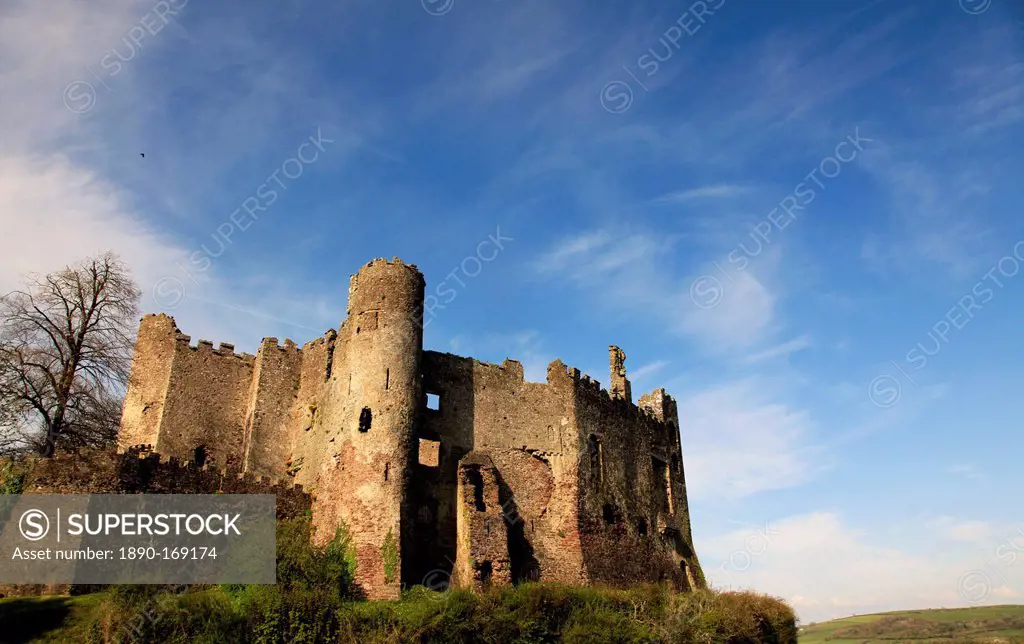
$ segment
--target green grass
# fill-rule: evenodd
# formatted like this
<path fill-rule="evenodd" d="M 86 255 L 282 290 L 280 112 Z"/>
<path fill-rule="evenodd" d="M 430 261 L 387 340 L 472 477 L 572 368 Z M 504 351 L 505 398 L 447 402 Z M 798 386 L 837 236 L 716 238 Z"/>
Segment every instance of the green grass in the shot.
<path fill-rule="evenodd" d="M 42 643 L 80 641 L 88 641 L 86 634 L 99 619 L 98 612 L 103 596 L 99 594 L 74 596 L 22 597 L 0 599 L 0 642 L 37 642 Z"/>
<path fill-rule="evenodd" d="M 827 642 L 836 644 L 851 643 L 865 644 L 907 642 L 917 644 L 946 642 L 1000 644 L 1024 644 L 1024 606 L 991 606 L 957 609 L 940 609 L 901 611 L 857 616 L 820 623 L 805 627 L 800 631 L 799 644 L 818 644 Z"/>
<path fill-rule="evenodd" d="M 699 642 L 710 644 L 796 643 L 796 631 L 793 611 L 780 600 L 755 593 L 726 593 L 711 591 L 677 593 L 664 586 L 641 586 L 628 590 L 571 587 L 554 584 L 526 584 L 478 594 L 462 591 L 439 593 L 418 587 L 404 593 L 400 602 L 356 601 L 314 589 L 267 586 L 195 588 L 179 594 L 157 594 L 156 588 L 118 587 L 100 593 L 70 597 L 0 599 L 0 642 L 60 642 L 107 643 L 132 641 L 128 627 L 139 622 L 140 614 L 149 613 L 137 640 L 173 644 L 178 642 L 221 643 L 241 642 L 274 643 L 352 642 L 390 644 L 413 642 L 510 644 L 548 642 L 645 644 Z"/>
<path fill-rule="evenodd" d="M 643 585 L 624 590 L 543 583 L 497 588 L 478 595 L 463 589 L 440 593 L 416 586 L 396 602 L 360 601 L 361 590 L 353 584 L 354 561 L 346 531 L 341 530 L 327 547 L 314 547 L 309 541 L 309 517 L 280 522 L 277 533 L 277 585 L 194 586 L 175 593 L 161 586 L 123 585 L 106 587 L 100 592 L 64 597 L 0 599 L 0 643 L 43 642 L 80 642 L 84 644 L 115 644 L 138 642 L 209 644 L 312 644 L 322 642 L 358 642 L 362 644 L 437 643 L 526 644 L 553 642 L 625 644 L 689 643 L 720 644 L 796 644 L 795 616 L 791 608 L 779 599 L 750 592 L 718 592 L 711 589 L 679 594 L 666 585 Z"/>

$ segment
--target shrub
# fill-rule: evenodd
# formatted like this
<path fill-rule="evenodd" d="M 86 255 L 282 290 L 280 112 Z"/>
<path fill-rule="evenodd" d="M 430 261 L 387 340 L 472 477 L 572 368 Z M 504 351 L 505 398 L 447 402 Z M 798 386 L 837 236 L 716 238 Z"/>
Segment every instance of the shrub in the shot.
<path fill-rule="evenodd" d="M 277 534 L 277 583 L 287 589 L 319 589 L 342 598 L 351 597 L 353 593 L 353 578 L 355 571 L 355 557 L 351 545 L 351 538 L 343 525 L 338 528 L 333 539 L 324 547 L 314 546 L 311 542 L 311 522 L 308 516 L 279 522 Z"/>
<path fill-rule="evenodd" d="M 204 589 L 175 592 L 161 586 L 135 585 L 112 586 L 100 610 L 100 630 L 104 635 L 101 641 L 115 643 L 145 641 L 214 643 L 221 642 L 245 642 L 240 626 L 243 622 L 233 609 L 230 600 L 225 594 Z"/>
<path fill-rule="evenodd" d="M 4 494 L 17 495 L 23 492 L 26 473 L 23 468 L 17 466 L 13 460 L 7 460 L 5 463 L 0 461 L 0 494 Z"/>
<path fill-rule="evenodd" d="M 354 565 L 349 536 L 340 528 L 332 541 L 323 547 L 313 546 L 310 541 L 310 517 L 279 521 L 277 532 L 277 585 L 253 585 L 231 584 L 212 589 L 194 585 L 185 592 L 169 592 L 169 586 L 151 585 L 119 585 L 110 587 L 103 608 L 103 630 L 110 634 L 109 641 L 127 641 L 134 637 L 142 641 L 200 641 L 313 642 L 329 640 L 338 632 L 337 614 L 343 599 L 352 597 Z"/>
<path fill-rule="evenodd" d="M 276 586 L 252 586 L 239 596 L 238 603 L 239 611 L 246 625 L 247 635 L 246 640 L 260 644 L 282 644 L 293 642 L 300 644 L 336 641 L 340 628 L 338 613 L 342 607 L 340 599 L 335 593 L 321 589 L 296 589 L 286 590 Z"/>
<path fill-rule="evenodd" d="M 670 642 L 698 642 L 738 644 L 757 643 L 773 643 L 782 644 L 795 643 L 797 639 L 796 619 L 792 609 L 780 599 L 752 592 L 717 592 L 710 589 L 677 595 L 666 621 L 666 634 Z"/>

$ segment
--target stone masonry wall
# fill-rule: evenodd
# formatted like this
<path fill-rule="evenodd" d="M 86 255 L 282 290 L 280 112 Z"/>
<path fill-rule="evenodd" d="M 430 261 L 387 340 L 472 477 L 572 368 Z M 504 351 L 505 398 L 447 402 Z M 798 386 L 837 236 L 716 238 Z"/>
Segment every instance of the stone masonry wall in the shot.
<path fill-rule="evenodd" d="M 112 448 L 80 451 L 72 454 L 59 453 L 52 458 L 32 459 L 25 463 L 27 471 L 24 487 L 25 494 L 131 494 L 136 493 L 159 494 L 277 494 L 277 518 L 292 518 L 303 516 L 310 508 L 310 497 L 301 486 L 294 485 L 288 480 L 273 479 L 235 471 L 221 470 L 209 467 L 199 467 L 154 453 L 149 446 L 136 446 L 119 453 Z"/>
<path fill-rule="evenodd" d="M 121 429 L 118 438 L 123 448 L 138 444 L 156 444 L 163 415 L 176 343 L 177 330 L 173 319 L 168 316 L 151 314 L 143 317 L 138 332 L 131 373 L 123 407 Z"/>
<path fill-rule="evenodd" d="M 237 470 L 242 469 L 244 422 L 255 358 L 248 354 L 235 354 L 232 345 L 222 343 L 216 351 L 210 341 L 200 340 L 195 348 L 189 345 L 190 336 L 177 335 L 168 392 L 156 447 L 159 453 L 185 460 L 192 460 L 201 447 L 204 460 L 216 467 Z"/>
<path fill-rule="evenodd" d="M 576 508 L 577 453 L 571 381 L 561 363 L 549 371 L 548 383 L 525 382 L 521 363 L 509 360 L 499 366 L 447 354 L 426 351 L 424 355 L 424 392 L 439 395 L 439 410 L 424 409 L 419 438 L 438 442 L 439 462 L 437 468 L 421 468 L 434 476 L 431 486 L 417 486 L 420 522 L 416 528 L 432 535 L 433 539 L 420 539 L 421 559 L 440 563 L 454 556 L 450 545 L 457 530 L 458 480 L 457 470 L 461 458 L 472 450 L 484 450 L 498 470 L 499 501 L 507 522 L 513 580 L 544 579 L 580 584 L 582 563 L 577 531 Z"/>
<path fill-rule="evenodd" d="M 293 436 L 294 424 L 293 416 L 300 384 L 302 356 L 297 346 L 291 340 L 286 340 L 283 346 L 278 344 L 277 338 L 265 338 L 256 356 L 247 407 L 243 448 L 243 470 L 261 475 L 279 477 L 285 474 L 288 448 Z"/>
<path fill-rule="evenodd" d="M 306 516 L 311 509 L 311 497 L 299 486 L 291 484 L 290 480 L 279 481 L 238 472 L 222 471 L 207 467 L 200 468 L 174 459 L 165 459 L 150 451 L 149 445 L 123 448 L 89 449 L 73 453 L 58 453 L 51 458 L 29 457 L 15 466 L 26 473 L 23 493 L 32 494 L 275 494 L 278 519 L 290 519 Z M 0 585 L 0 597 L 61 594 L 69 591 L 70 584 L 47 585 L 35 584 Z"/>
<path fill-rule="evenodd" d="M 296 483 L 309 487 L 314 486 L 328 440 L 326 427 L 320 422 L 329 381 L 337 371 L 344 371 L 343 349 L 337 342 L 337 331 L 331 330 L 322 337 L 305 344 L 302 348 L 298 390 L 295 405 L 292 412 L 290 446 L 286 466 L 286 473 L 295 478 Z"/>
<path fill-rule="evenodd" d="M 457 512 L 458 522 L 457 551 L 452 577 L 453 584 L 457 587 L 485 590 L 493 586 L 503 586 L 512 583 L 512 578 L 506 518 L 499 500 L 499 476 L 495 465 L 485 452 L 473 451 L 460 461 L 457 491 Z"/>
<path fill-rule="evenodd" d="M 682 476 L 682 463 L 677 434 L 666 421 L 675 419 L 660 417 L 620 396 L 604 390 L 594 380 L 580 379 L 576 405 L 581 449 L 585 455 L 580 472 L 580 532 L 589 580 L 617 585 L 627 585 L 639 580 L 656 582 L 668 579 L 681 589 L 697 585 L 687 569 L 695 565 L 688 528 L 689 521 Z M 618 391 L 629 391 L 628 381 L 620 382 Z M 650 407 L 655 393 L 642 398 Z M 661 397 L 658 404 L 669 405 L 671 399 Z M 614 381 L 616 367 L 613 354 L 612 376 Z M 674 406 L 668 406 L 668 413 L 674 413 Z"/>

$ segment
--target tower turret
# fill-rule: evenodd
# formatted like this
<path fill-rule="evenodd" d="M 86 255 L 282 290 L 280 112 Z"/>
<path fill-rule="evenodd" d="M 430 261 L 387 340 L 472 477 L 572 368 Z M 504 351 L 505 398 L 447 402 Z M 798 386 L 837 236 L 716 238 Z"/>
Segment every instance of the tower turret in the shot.
<path fill-rule="evenodd" d="M 413 517 L 408 493 L 415 464 L 416 428 L 421 404 L 422 312 L 425 285 L 423 275 L 413 266 L 397 260 L 376 259 L 350 278 L 347 320 L 341 326 L 337 345 L 344 348 L 343 368 L 332 373 L 330 403 L 323 419 L 331 436 L 328 455 L 321 468 L 313 514 L 318 515 L 316 541 L 327 542 L 343 524 L 352 536 L 357 561 L 356 580 L 370 598 L 397 599 L 400 591 L 403 543 L 409 540 Z"/>

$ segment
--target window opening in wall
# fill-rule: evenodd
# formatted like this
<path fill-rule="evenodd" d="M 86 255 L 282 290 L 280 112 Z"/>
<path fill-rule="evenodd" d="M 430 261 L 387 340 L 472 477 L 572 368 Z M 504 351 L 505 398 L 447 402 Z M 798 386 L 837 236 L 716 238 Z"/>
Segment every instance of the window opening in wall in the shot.
<path fill-rule="evenodd" d="M 592 480 L 599 483 L 603 481 L 603 458 L 601 442 L 594 434 L 589 435 L 589 455 L 591 474 Z"/>
<path fill-rule="evenodd" d="M 603 507 L 603 519 L 606 524 L 611 525 L 617 524 L 619 521 L 619 513 L 617 508 L 611 504 L 605 504 Z"/>
<path fill-rule="evenodd" d="M 427 399 L 427 408 L 436 411 L 440 411 L 440 398 L 439 394 L 433 393 L 428 392 L 426 395 Z"/>
<path fill-rule="evenodd" d="M 671 488 L 671 476 L 666 462 L 656 457 L 652 457 L 651 461 L 652 465 L 655 493 L 657 496 L 658 505 L 661 510 L 671 514 L 674 512 Z"/>
<path fill-rule="evenodd" d="M 389 391 L 390 385 L 390 369 L 388 368 L 386 369 L 385 380 L 385 389 Z"/>
<path fill-rule="evenodd" d="M 474 504 L 476 510 L 482 512 L 486 510 L 486 506 L 484 500 L 483 490 L 484 484 L 482 475 L 478 470 L 472 469 L 467 471 L 467 478 L 469 483 L 473 486 Z"/>
<path fill-rule="evenodd" d="M 197 467 L 202 467 L 206 462 L 207 457 L 205 445 L 200 445 L 195 448 L 193 452 L 193 461 Z"/>
<path fill-rule="evenodd" d="M 485 585 L 490 584 L 493 573 L 493 566 L 491 561 L 487 560 L 488 561 L 483 561 L 479 564 L 480 582 Z"/>
<path fill-rule="evenodd" d="M 389 478 L 389 471 L 390 465 L 389 463 L 385 463 L 384 474 L 384 481 L 387 482 Z"/>
<path fill-rule="evenodd" d="M 673 455 L 671 461 L 672 459 L 672 471 L 678 474 L 680 471 L 680 459 L 678 455 Z"/>
<path fill-rule="evenodd" d="M 637 524 L 637 532 L 639 536 L 647 536 L 648 530 L 647 523 L 645 519 L 641 518 Z"/>
<path fill-rule="evenodd" d="M 359 424 L 358 428 L 360 432 L 367 432 L 371 428 L 372 420 L 372 413 L 369 407 L 364 407 L 361 412 L 359 418 Z"/>
<path fill-rule="evenodd" d="M 687 591 L 691 590 L 691 583 L 690 585 L 691 574 L 690 567 L 686 561 L 680 561 L 680 567 L 684 583 L 683 586 L 683 590 Z"/>

